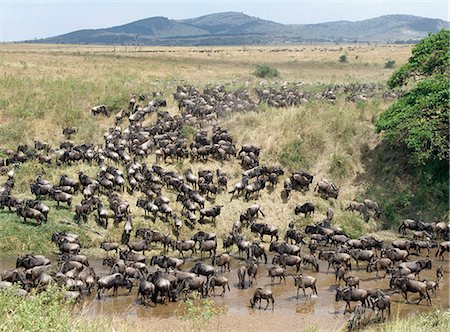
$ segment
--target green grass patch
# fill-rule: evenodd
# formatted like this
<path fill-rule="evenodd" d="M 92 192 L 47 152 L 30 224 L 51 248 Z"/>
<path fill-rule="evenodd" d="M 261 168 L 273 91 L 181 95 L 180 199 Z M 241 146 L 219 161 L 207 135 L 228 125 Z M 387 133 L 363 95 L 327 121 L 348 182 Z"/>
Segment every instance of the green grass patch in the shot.
<path fill-rule="evenodd" d="M 423 313 L 418 315 L 414 315 L 408 318 L 398 318 L 394 320 L 390 321 L 380 328 L 377 328 L 378 331 L 389 332 L 405 331 L 406 332 L 426 332 L 430 331 L 437 332 L 445 332 L 449 330 L 450 318 L 450 314 L 448 311 L 444 311 L 435 309 L 429 312 Z"/>
<path fill-rule="evenodd" d="M 280 163 L 284 166 L 292 170 L 299 169 L 308 169 L 310 166 L 310 162 L 306 157 L 305 150 L 303 145 L 304 143 L 302 139 L 297 139 L 286 144 L 283 148 L 280 158 Z"/>
<path fill-rule="evenodd" d="M 183 137 L 187 139 L 189 141 L 187 142 L 192 142 L 194 138 L 197 133 L 197 129 L 189 125 L 184 125 L 182 128 L 182 133 Z"/>
<path fill-rule="evenodd" d="M 56 287 L 51 287 L 46 291 L 38 293 L 33 292 L 25 297 L 17 296 L 17 290 L 14 286 L 8 289 L 0 291 L 0 331 L 17 332 L 27 331 L 42 332 L 97 331 L 112 330 L 111 323 L 105 319 L 87 320 L 78 315 L 71 301 L 64 298 L 64 290 Z M 125 330 L 125 326 L 119 325 L 114 326 L 114 330 Z"/>

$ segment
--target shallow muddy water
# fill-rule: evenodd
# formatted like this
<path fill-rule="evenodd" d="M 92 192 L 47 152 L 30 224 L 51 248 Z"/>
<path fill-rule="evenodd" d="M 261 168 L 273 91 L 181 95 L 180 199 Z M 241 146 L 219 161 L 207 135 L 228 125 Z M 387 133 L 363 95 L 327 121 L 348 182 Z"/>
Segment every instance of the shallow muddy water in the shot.
<path fill-rule="evenodd" d="M 312 290 L 308 289 L 306 298 L 301 291 L 298 300 L 292 275 L 296 274 L 295 267 L 288 267 L 286 271 L 286 285 L 277 278 L 273 286 L 265 268 L 272 264 L 260 264 L 257 276 L 257 284 L 250 288 L 242 289 L 237 288 L 237 268 L 245 262 L 233 258 L 231 272 L 223 273 L 230 283 L 231 292 L 227 292 L 223 298 L 219 296 L 223 288 L 216 288 L 215 304 L 223 308 L 224 314 L 216 330 L 232 330 L 248 331 L 256 329 L 260 331 L 288 331 L 301 330 L 313 325 L 322 330 L 338 330 L 344 326 L 350 317 L 351 313 L 344 313 L 345 302 L 335 302 L 336 288 L 333 270 L 326 274 L 327 263 L 320 261 L 320 272 L 316 273 L 304 267 L 303 273 L 317 277 L 318 296 L 308 297 Z M 82 306 L 82 313 L 92 319 L 99 316 L 129 319 L 136 323 L 146 324 L 155 320 L 159 322 L 158 329 L 177 330 L 176 324 L 184 311 L 181 302 L 165 305 L 159 304 L 155 307 L 151 306 L 144 307 L 136 300 L 137 286 L 129 295 L 126 290 L 119 289 L 118 296 L 111 297 L 109 292 L 99 300 L 93 295 L 85 299 Z M 449 263 L 447 254 L 444 261 L 434 261 L 434 251 L 430 256 L 433 261 L 433 269 L 420 272 L 420 279 L 436 280 L 436 268 L 442 264 L 445 272 L 443 282 L 435 298 L 431 293 L 433 306 L 445 310 L 449 308 Z M 409 293 L 408 298 L 411 304 L 406 304 L 401 294 L 392 294 L 393 304 L 391 317 L 410 315 L 431 310 L 424 299 L 419 305 L 413 304 L 418 299 L 418 295 Z M 275 302 L 275 310 L 259 310 L 249 308 L 249 301 L 256 287 L 267 287 L 273 290 Z M 366 273 L 365 264 L 361 264 L 359 271 L 353 270 L 351 274 L 361 277 L 360 288 L 379 288 L 389 290 L 389 278 L 377 279 L 374 273 Z M 108 273 L 108 269 L 101 265 L 101 259 L 91 259 L 90 263 L 100 276 Z M 15 258 L 0 258 L 0 271 L 13 268 L 15 264 Z M 187 269 L 191 267 L 195 261 L 188 260 L 183 268 Z M 211 259 L 206 259 L 207 264 L 211 263 Z M 271 262 L 272 255 L 267 260 Z M 352 302 L 352 309 L 356 304 Z"/>

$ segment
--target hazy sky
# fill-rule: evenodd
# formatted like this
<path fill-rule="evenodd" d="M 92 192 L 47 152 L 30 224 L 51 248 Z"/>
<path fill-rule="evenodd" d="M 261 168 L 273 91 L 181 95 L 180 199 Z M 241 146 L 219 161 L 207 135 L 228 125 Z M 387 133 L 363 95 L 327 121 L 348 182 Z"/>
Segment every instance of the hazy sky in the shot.
<path fill-rule="evenodd" d="M 386 0 L 348 0 L 344 1 L 332 0 L 302 0 L 280 1 L 240 0 L 202 1 L 176 0 L 160 1 L 148 0 L 116 1 L 96 0 L 92 1 L 84 0 L 0 0 L 0 41 L 15 41 L 49 37 L 81 29 L 92 28 L 103 28 L 128 23 L 136 20 L 154 16 L 162 16 L 174 19 L 190 18 L 213 13 L 228 11 L 242 12 L 248 15 L 280 23 L 299 24 L 316 23 L 341 20 L 356 21 L 388 14 L 406 14 L 443 19 L 449 21 L 449 11 L 450 5 L 448 0 L 426 0 L 416 1 L 396 0 L 392 1 Z"/>

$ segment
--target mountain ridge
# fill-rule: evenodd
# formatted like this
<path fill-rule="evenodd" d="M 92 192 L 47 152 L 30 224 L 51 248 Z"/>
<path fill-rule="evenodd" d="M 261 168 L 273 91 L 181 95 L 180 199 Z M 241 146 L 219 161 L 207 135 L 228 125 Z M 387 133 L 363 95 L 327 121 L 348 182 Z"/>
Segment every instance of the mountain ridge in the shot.
<path fill-rule="evenodd" d="M 450 28 L 450 23 L 442 20 L 402 14 L 386 15 L 359 21 L 338 21 L 310 24 L 283 24 L 236 12 L 224 12 L 205 15 L 195 18 L 176 20 L 160 16 L 146 18 L 113 27 L 97 29 L 83 29 L 56 36 L 24 42 L 66 44 L 111 44 L 134 45 L 184 46 L 209 45 L 241 45 L 264 44 L 285 44 L 307 42 L 369 42 L 394 43 L 415 42 L 426 36 L 429 32 L 434 33 L 443 28 Z"/>

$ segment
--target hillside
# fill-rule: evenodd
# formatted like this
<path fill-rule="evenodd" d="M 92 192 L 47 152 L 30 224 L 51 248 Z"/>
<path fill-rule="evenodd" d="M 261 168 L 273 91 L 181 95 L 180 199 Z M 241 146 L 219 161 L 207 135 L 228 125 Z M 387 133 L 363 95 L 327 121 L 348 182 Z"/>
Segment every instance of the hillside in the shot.
<path fill-rule="evenodd" d="M 322 219 L 328 207 L 334 207 L 336 221 L 353 237 L 387 228 L 396 228 L 403 218 L 418 218 L 428 221 L 447 216 L 448 179 L 441 181 L 440 187 L 428 185 L 426 177 L 421 181 L 397 159 L 395 151 L 385 150 L 374 130 L 374 122 L 378 115 L 391 101 L 382 99 L 383 85 L 393 70 L 383 69 L 386 58 L 393 57 L 398 65 L 404 63 L 410 53 L 410 46 L 347 46 L 342 48 L 317 46 L 293 47 L 274 50 L 273 46 L 264 48 L 223 48 L 221 52 L 209 53 L 196 49 L 167 49 L 165 53 L 152 53 L 152 48 L 143 48 L 143 52 L 137 53 L 118 47 L 112 56 L 113 47 L 106 48 L 100 53 L 91 53 L 95 48 L 65 47 L 56 56 L 52 46 L 15 45 L 1 54 L 4 74 L 0 81 L 5 88 L 0 93 L 0 103 L 5 111 L 1 114 L 0 133 L 1 149 L 17 149 L 18 144 L 28 144 L 34 150 L 34 140 L 46 141 L 56 149 L 64 139 L 61 127 L 73 126 L 79 129 L 71 139 L 76 144 L 91 143 L 96 146 L 104 144 L 103 134 L 114 125 L 113 117 L 92 116 L 88 109 L 94 105 L 105 104 L 116 111 L 126 107 L 132 92 L 150 94 L 161 90 L 168 105 L 164 110 L 175 116 L 179 111 L 172 94 L 178 86 L 192 84 L 201 91 L 206 87 L 224 85 L 227 92 L 246 87 L 253 101 L 258 102 L 254 89 L 265 85 L 279 88 L 285 83 L 313 94 L 309 103 L 285 108 L 274 108 L 262 103 L 253 111 L 232 114 L 219 120 L 218 124 L 229 130 L 237 147 L 247 144 L 256 144 L 262 147 L 260 159 L 262 164 L 283 166 L 286 172 L 278 185 L 264 190 L 260 196 L 247 202 L 240 196 L 231 201 L 228 192 L 220 193 L 212 204 L 225 205 L 216 229 L 211 225 L 198 225 L 199 229 L 216 232 L 222 238 L 249 204 L 257 203 L 262 206 L 266 215 L 264 221 L 278 226 L 283 235 L 289 221 L 297 221 L 299 226 Z M 120 239 L 122 227 L 103 229 L 96 224 L 94 215 L 79 227 L 74 221 L 74 206 L 82 200 L 78 193 L 71 208 L 64 206 L 57 208 L 55 201 L 43 199 L 51 209 L 48 223 L 39 228 L 5 209 L 0 214 L 5 226 L 0 233 L 4 240 L 0 245 L 0 255 L 22 253 L 26 251 L 51 252 L 54 245 L 47 240 L 55 230 L 70 230 L 80 234 L 86 247 L 96 247 L 101 238 Z M 16 168 L 16 183 L 12 193 L 23 199 L 31 199 L 30 184 L 40 174 L 52 183 L 57 183 L 63 173 L 73 177 L 81 171 L 95 178 L 100 167 L 95 164 L 77 163 L 61 166 L 40 164 L 36 159 Z M 325 200 L 312 191 L 294 192 L 287 203 L 282 200 L 283 181 L 292 171 L 300 168 L 306 169 L 315 175 L 315 182 L 323 177 L 332 179 L 341 188 L 339 200 Z M 189 166 L 196 172 L 201 169 L 221 169 L 229 175 L 229 188 L 241 178 L 242 169 L 237 158 L 219 162 L 211 158 L 208 162 L 185 160 L 160 162 L 161 166 L 182 174 Z M 366 83 L 379 88 L 367 102 L 348 102 L 341 92 L 334 103 L 316 97 L 331 84 Z M 343 210 L 351 200 L 361 200 L 367 198 L 378 200 L 386 216 L 380 222 L 372 219 L 367 224 L 355 213 Z M 281 76 L 278 80 L 261 80 L 251 74 L 257 64 L 264 62 L 278 68 Z M 124 196 L 130 203 L 135 228 L 146 226 L 149 221 L 136 206 L 137 193 L 132 196 L 125 192 Z M 306 202 L 316 203 L 317 209 L 314 218 L 294 216 L 295 205 Z M 180 214 L 180 205 L 172 191 L 163 189 L 169 196 L 176 213 Z M 170 234 L 172 229 L 166 223 L 158 222 L 151 226 Z M 5 183 L 10 167 L 2 167 L 0 183 Z M 349 63 L 343 64 L 338 61 L 340 53 L 348 53 Z M 154 153 L 144 160 L 149 166 L 156 162 Z M 192 138 L 197 129 L 188 127 L 184 132 Z M 181 233 L 182 237 L 190 236 L 191 231 L 186 226 Z M 155 123 L 155 114 L 147 118 L 145 124 Z M 389 236 L 388 233 L 378 232 L 378 236 Z M 210 124 L 204 127 L 211 134 Z M 1 153 L 0 158 L 6 158 L 7 154 Z"/>
<path fill-rule="evenodd" d="M 412 42 L 420 39 L 430 32 L 434 33 L 443 28 L 449 28 L 449 23 L 442 20 L 406 15 L 388 15 L 356 22 L 342 21 L 313 24 L 294 24 L 286 25 L 234 12 L 224 12 L 190 19 L 176 20 L 163 17 L 153 17 L 110 28 L 83 30 L 76 31 L 61 35 L 32 41 L 31 42 L 61 44 L 159 45 L 163 46 L 176 45 L 183 46 L 206 45 L 238 45 L 294 43 L 309 42 L 369 42 L 392 43 Z"/>

